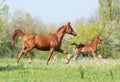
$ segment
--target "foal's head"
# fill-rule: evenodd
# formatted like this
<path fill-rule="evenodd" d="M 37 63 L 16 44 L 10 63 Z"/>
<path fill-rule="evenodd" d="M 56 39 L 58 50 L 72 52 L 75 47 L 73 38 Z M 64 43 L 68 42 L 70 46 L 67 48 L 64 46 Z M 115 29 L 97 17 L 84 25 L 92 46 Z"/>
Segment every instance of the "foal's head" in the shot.
<path fill-rule="evenodd" d="M 70 34 L 76 36 L 77 34 L 72 28 L 70 24 L 70 23 L 69 21 L 67 25 L 65 25 L 65 33 Z"/>
<path fill-rule="evenodd" d="M 103 44 L 103 40 L 99 37 L 97 36 L 96 40 L 95 38 L 96 43 L 101 44 Z"/>

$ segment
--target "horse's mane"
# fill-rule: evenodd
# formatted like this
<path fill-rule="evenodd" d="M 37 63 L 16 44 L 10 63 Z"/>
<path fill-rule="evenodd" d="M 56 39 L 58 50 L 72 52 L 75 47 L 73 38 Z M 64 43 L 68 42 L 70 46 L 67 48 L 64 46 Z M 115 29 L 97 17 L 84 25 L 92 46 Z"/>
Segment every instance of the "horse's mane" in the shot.
<path fill-rule="evenodd" d="M 56 32 L 59 32 L 64 26 L 65 25 L 61 26 L 62 27 L 58 28 Z"/>

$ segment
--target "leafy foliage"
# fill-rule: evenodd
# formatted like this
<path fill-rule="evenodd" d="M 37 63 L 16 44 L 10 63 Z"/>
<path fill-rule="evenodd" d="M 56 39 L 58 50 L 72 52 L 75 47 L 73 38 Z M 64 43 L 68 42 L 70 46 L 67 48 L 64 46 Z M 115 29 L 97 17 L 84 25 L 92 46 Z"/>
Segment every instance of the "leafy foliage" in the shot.
<path fill-rule="evenodd" d="M 7 14 L 9 9 L 9 6 L 5 4 L 4 4 L 6 0 L 1 0 L 0 3 L 0 15 L 5 14 Z"/>
<path fill-rule="evenodd" d="M 98 0 L 99 5 L 99 9 L 97 13 L 98 13 L 96 18 L 96 16 L 91 16 L 90 19 L 85 19 L 83 18 L 79 20 L 81 21 L 76 20 L 74 29 L 76 30 L 77 34 L 77 36 L 75 37 L 67 35 L 64 38 L 62 42 L 62 49 L 63 49 L 69 53 L 72 54 L 74 53 L 74 47 L 69 45 L 73 42 L 77 43 L 77 44 L 81 43 L 85 44 L 89 44 L 92 40 L 94 38 L 97 36 L 99 36 L 103 39 L 104 43 L 103 45 L 98 45 L 98 53 L 102 55 L 105 58 L 110 58 L 108 57 L 116 58 L 120 58 L 120 36 L 120 7 L 119 0 Z M 44 24 L 40 19 L 36 18 L 32 18 L 32 17 L 29 13 L 19 10 L 15 11 L 10 17 L 8 10 L 9 10 L 9 6 L 8 6 L 2 1 L 0 9 L 0 13 L 5 11 L 7 13 L 2 13 L 0 16 L 0 57 L 16 57 L 21 48 L 21 43 L 22 37 L 20 37 L 18 42 L 16 46 L 12 46 L 11 43 L 11 37 L 14 30 L 18 28 L 23 30 L 25 33 L 29 33 L 46 34 L 55 31 L 59 26 L 56 24 Z M 48 52 L 45 52 L 34 50 L 29 53 L 33 56 L 31 57 L 43 58 L 43 59 L 47 57 Z M 60 57 L 62 56 L 63 58 L 63 55 L 56 53 L 54 53 L 59 55 L 56 55 Z"/>
<path fill-rule="evenodd" d="M 81 23 L 80 22 L 79 26 L 76 27 L 77 35 L 76 37 L 73 37 L 72 41 L 71 39 L 72 42 L 81 43 L 85 43 L 86 44 L 87 43 L 97 36 L 101 36 L 104 32 L 105 31 L 101 28 L 99 28 L 99 24 L 96 20 L 96 22 L 92 24 L 89 23 L 85 25 Z"/>

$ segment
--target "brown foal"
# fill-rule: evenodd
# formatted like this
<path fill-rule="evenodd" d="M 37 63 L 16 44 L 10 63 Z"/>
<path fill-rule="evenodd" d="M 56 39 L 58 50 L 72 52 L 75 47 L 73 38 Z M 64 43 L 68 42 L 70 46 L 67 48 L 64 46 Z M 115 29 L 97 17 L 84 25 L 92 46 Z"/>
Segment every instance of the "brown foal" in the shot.
<path fill-rule="evenodd" d="M 101 38 L 100 37 L 96 37 L 90 44 L 84 45 L 86 44 L 81 44 L 77 45 L 76 43 L 73 43 L 71 44 L 76 46 L 76 47 L 74 55 L 72 55 L 69 59 L 67 63 L 69 63 L 71 59 L 75 57 L 76 56 L 77 57 L 80 53 L 84 53 L 82 54 L 86 53 L 85 54 L 90 52 L 90 54 L 91 52 L 93 56 L 96 61 L 97 51 L 97 44 L 103 44 L 103 42 Z M 100 58 L 100 55 L 99 56 Z"/>
<path fill-rule="evenodd" d="M 67 53 L 60 48 L 61 46 L 62 40 L 64 36 L 66 33 L 72 35 L 76 36 L 76 33 L 72 28 L 70 24 L 70 22 L 67 23 L 67 24 L 60 27 L 56 32 L 48 34 L 49 35 L 34 34 L 26 34 L 19 29 L 15 30 L 15 31 L 13 35 L 13 44 L 15 44 L 17 42 L 18 36 L 24 36 L 23 40 L 22 41 L 22 49 L 20 53 L 18 55 L 16 64 L 18 64 L 20 59 L 23 54 L 25 54 L 28 58 L 29 62 L 31 62 L 31 58 L 28 53 L 30 51 L 34 48 L 45 51 L 49 51 L 47 60 L 46 61 L 46 65 L 48 65 L 48 63 L 54 51 L 56 51 L 64 54 L 66 58 L 67 62 L 68 60 Z"/>

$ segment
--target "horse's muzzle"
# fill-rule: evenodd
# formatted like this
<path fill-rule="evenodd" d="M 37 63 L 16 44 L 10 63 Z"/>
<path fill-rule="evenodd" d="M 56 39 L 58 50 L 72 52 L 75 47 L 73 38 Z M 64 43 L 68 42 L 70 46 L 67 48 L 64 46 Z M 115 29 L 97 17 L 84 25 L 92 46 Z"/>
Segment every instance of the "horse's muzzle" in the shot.
<path fill-rule="evenodd" d="M 77 36 L 77 33 L 75 32 L 71 33 L 75 36 Z"/>

